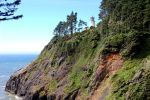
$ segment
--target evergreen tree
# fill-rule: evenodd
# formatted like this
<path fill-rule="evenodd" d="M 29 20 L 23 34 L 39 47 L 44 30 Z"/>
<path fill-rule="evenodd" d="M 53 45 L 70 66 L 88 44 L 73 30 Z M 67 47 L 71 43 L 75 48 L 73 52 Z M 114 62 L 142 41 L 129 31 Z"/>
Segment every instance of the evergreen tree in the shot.
<path fill-rule="evenodd" d="M 100 8 L 99 18 L 103 21 L 103 26 L 105 30 L 104 33 L 114 34 L 117 33 L 126 33 L 131 30 L 136 30 L 140 32 L 140 31 L 147 30 L 149 28 L 150 24 L 150 0 L 103 0 L 101 5 Z"/>
<path fill-rule="evenodd" d="M 68 23 L 64 21 L 60 21 L 54 30 L 54 35 L 59 37 L 62 36 L 67 35 L 69 32 L 68 27 Z"/>
<path fill-rule="evenodd" d="M 87 22 L 84 21 L 80 19 L 78 25 L 78 31 L 80 32 L 82 29 L 83 31 L 83 27 L 87 27 Z"/>
<path fill-rule="evenodd" d="M 72 35 L 75 31 L 76 33 L 76 29 L 77 19 L 77 13 L 74 13 L 73 10 L 71 14 L 67 16 L 67 21 L 69 30 Z"/>
<path fill-rule="evenodd" d="M 16 9 L 17 11 L 17 6 L 20 5 L 21 1 L 22 0 L 16 0 L 12 2 L 12 0 L 0 0 L 0 21 L 2 21 L 14 19 L 18 19 L 22 17 L 22 15 L 15 15 Z"/>
<path fill-rule="evenodd" d="M 80 30 L 81 30 L 85 27 L 87 27 L 87 22 L 83 21 L 84 20 L 79 20 L 79 23 L 78 23 L 77 18 L 77 13 L 72 12 L 71 14 L 67 16 L 67 20 L 65 21 L 60 21 L 54 30 L 53 34 L 57 37 L 59 37 L 64 36 L 68 34 L 72 34 L 76 32 L 76 30 L 80 32 Z M 78 26 L 77 28 L 77 23 L 78 25 Z"/>

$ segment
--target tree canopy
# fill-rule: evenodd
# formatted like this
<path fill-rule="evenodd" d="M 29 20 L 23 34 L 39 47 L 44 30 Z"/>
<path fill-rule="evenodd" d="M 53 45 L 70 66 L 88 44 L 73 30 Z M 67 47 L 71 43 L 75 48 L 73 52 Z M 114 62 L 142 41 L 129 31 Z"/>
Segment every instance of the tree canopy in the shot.
<path fill-rule="evenodd" d="M 67 16 L 67 18 L 68 28 L 71 34 L 75 33 L 73 32 L 76 31 L 77 17 L 77 13 L 75 12 L 74 14 L 73 10 L 70 15 Z"/>
<path fill-rule="evenodd" d="M 15 15 L 15 11 L 16 12 L 18 8 L 17 8 L 19 4 L 20 6 L 21 0 L 0 0 L 0 21 L 2 21 L 14 19 L 18 19 L 22 17 L 22 15 Z"/>
<path fill-rule="evenodd" d="M 78 25 L 78 30 L 80 33 L 80 30 L 83 30 L 83 26 L 87 27 L 87 22 L 84 21 L 80 19 Z"/>
<path fill-rule="evenodd" d="M 85 25 L 86 28 L 87 24 L 85 21 L 81 20 L 80 19 L 78 23 L 77 17 L 77 13 L 72 11 L 70 15 L 67 15 L 66 21 L 60 21 L 54 30 L 54 35 L 57 36 L 63 36 L 68 34 L 72 34 L 78 31 L 79 33 L 81 29 L 82 30 Z"/>
<path fill-rule="evenodd" d="M 103 29 L 105 29 L 105 32 L 103 33 L 115 33 L 119 32 L 121 33 L 125 33 L 132 29 L 133 30 L 141 31 L 145 30 L 145 31 L 149 28 L 150 24 L 150 0 L 102 0 L 102 5 L 101 3 L 100 9 L 99 18 L 102 19 L 103 23 Z"/>
<path fill-rule="evenodd" d="M 100 29 L 101 38 L 102 37 L 108 37 L 107 40 L 105 52 L 121 52 L 122 54 L 127 56 L 137 54 L 141 49 L 144 43 L 146 43 L 146 40 L 148 40 L 148 36 L 150 35 L 150 0 L 102 0 L 102 2 L 100 6 L 100 10 L 99 17 L 101 20 L 99 24 L 98 25 L 98 29 Z"/>

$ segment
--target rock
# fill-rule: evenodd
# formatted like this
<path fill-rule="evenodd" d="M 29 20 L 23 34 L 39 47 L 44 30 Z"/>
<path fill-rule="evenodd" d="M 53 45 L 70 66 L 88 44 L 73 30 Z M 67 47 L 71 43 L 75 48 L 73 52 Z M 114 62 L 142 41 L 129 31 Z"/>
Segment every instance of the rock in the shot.
<path fill-rule="evenodd" d="M 64 99 L 65 100 L 75 100 L 76 97 L 78 93 L 79 89 L 77 89 L 67 95 Z"/>
<path fill-rule="evenodd" d="M 14 76 L 10 77 L 10 78 L 6 84 L 5 90 L 8 92 L 10 92 L 14 94 L 17 94 L 18 86 L 20 83 L 20 79 L 17 77 L 12 77 Z"/>
<path fill-rule="evenodd" d="M 6 91 L 19 96 L 23 97 L 24 100 L 74 100 L 82 95 L 82 89 L 86 91 L 87 90 L 88 91 L 88 95 L 92 94 L 95 90 L 105 78 L 109 77 L 110 76 L 112 71 L 115 71 L 121 68 L 123 61 L 120 56 L 119 53 L 113 53 L 107 54 L 101 57 L 100 61 L 95 54 L 99 54 L 99 50 L 94 51 L 94 49 L 92 49 L 90 44 L 82 44 L 81 42 L 82 47 L 77 47 L 80 45 L 79 40 L 80 42 L 78 35 L 74 35 L 76 36 L 72 38 L 70 37 L 66 40 L 58 41 L 53 44 L 54 41 L 48 44 L 44 49 L 39 56 L 37 60 L 36 60 L 25 68 L 19 70 L 14 74 L 11 76 L 6 85 L 5 91 L 6 89 Z M 82 42 L 84 40 L 91 43 L 91 39 L 90 34 L 84 34 L 83 37 L 80 36 L 82 39 Z M 94 48 L 98 48 L 96 47 L 100 44 L 97 43 L 93 43 L 97 45 L 95 46 L 94 44 Z M 98 42 L 97 38 L 95 42 Z M 90 52 L 85 50 L 90 50 Z M 88 37 L 86 36 L 89 35 Z"/>
<path fill-rule="evenodd" d="M 47 95 L 47 100 L 55 100 L 56 98 L 56 96 L 54 95 L 49 95 L 48 97 Z"/>
<path fill-rule="evenodd" d="M 139 71 L 133 76 L 133 77 L 130 81 L 129 79 L 129 83 L 138 82 L 142 76 L 142 74 L 144 70 L 143 69 Z"/>

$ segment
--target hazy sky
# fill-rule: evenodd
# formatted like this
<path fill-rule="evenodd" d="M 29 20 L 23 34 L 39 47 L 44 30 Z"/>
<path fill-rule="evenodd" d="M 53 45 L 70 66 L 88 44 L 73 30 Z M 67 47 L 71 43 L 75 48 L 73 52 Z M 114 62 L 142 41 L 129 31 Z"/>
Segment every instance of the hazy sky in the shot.
<path fill-rule="evenodd" d="M 99 10 L 100 0 L 22 0 L 22 4 L 20 5 L 18 10 L 17 13 L 22 14 L 25 16 L 21 19 L 17 20 L 0 22 L 0 54 L 9 53 L 39 53 L 50 40 L 53 36 L 53 30 L 60 20 L 61 21 L 66 20 L 66 15 L 71 13 L 71 11 L 74 11 L 78 13 L 78 19 L 82 19 L 88 22 L 89 26 L 90 24 L 90 17 L 93 15 L 98 23 L 98 16 Z"/>

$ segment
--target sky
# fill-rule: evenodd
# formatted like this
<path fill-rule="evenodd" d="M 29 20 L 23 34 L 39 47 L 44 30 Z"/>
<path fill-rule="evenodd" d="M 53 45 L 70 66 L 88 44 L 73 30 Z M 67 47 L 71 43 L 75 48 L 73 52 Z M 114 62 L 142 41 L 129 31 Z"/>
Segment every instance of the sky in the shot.
<path fill-rule="evenodd" d="M 78 13 L 78 19 L 81 19 L 87 22 L 90 27 L 90 16 L 94 16 L 97 23 L 98 21 L 98 16 L 99 10 L 100 0 L 50 0 L 22 0 L 22 1 L 21 5 L 17 8 L 19 8 L 16 14 L 23 14 L 24 18 L 17 20 L 5 21 L 1 21 L 0 24 L 0 54 L 39 54 L 46 44 L 52 39 L 53 35 L 53 31 L 59 21 L 64 21 L 66 20 L 66 16 L 72 12 L 73 11 Z"/>

